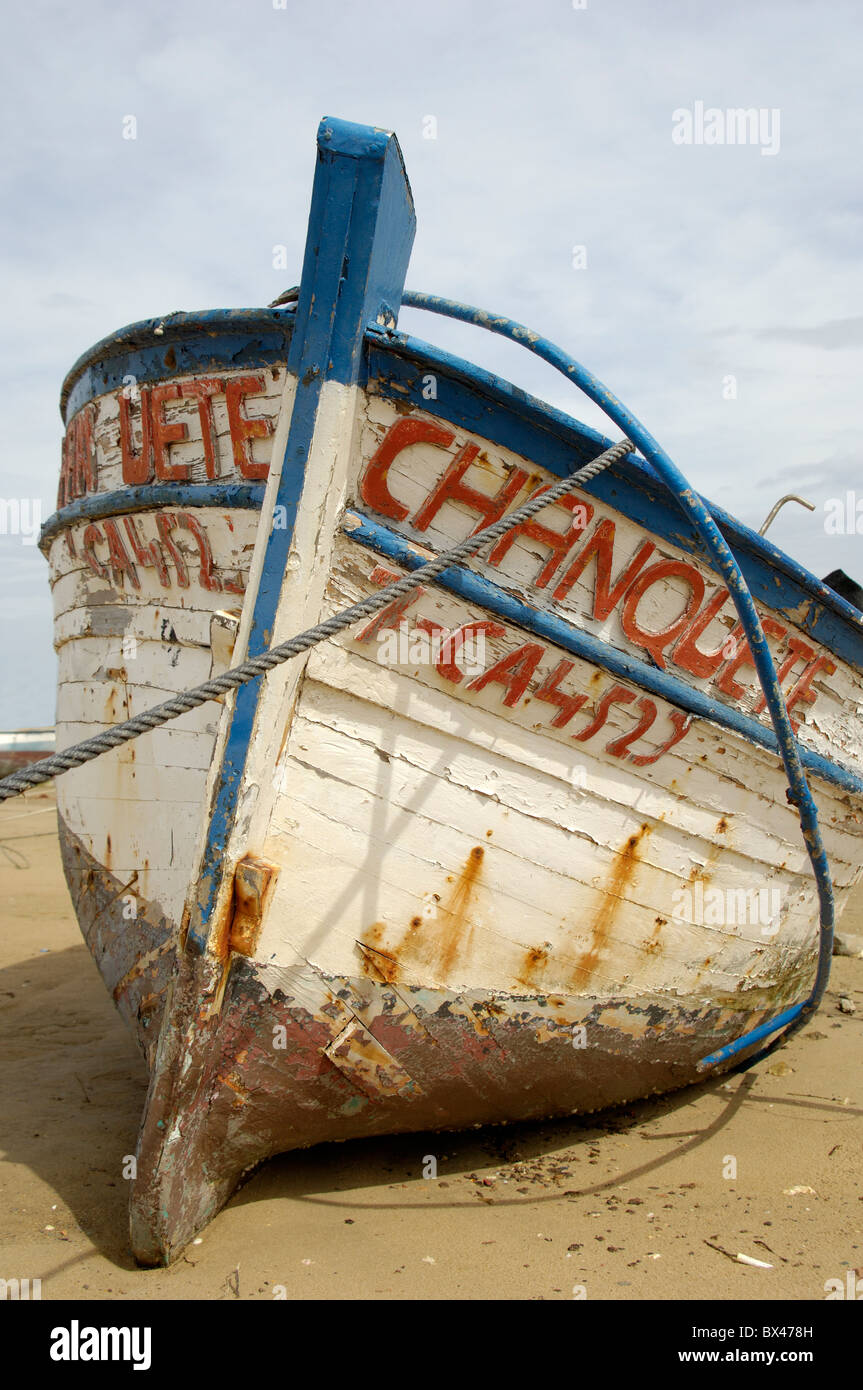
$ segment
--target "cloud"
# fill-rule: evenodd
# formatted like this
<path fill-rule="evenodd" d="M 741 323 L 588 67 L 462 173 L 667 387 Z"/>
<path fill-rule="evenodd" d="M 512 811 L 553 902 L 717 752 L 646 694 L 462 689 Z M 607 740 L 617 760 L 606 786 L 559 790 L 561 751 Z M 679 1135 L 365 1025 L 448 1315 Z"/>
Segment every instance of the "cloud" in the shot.
<path fill-rule="evenodd" d="M 778 0 L 686 8 L 671 0 L 590 0 L 586 9 L 511 0 L 440 0 L 420 7 L 377 0 L 320 6 L 208 0 L 121 6 L 102 0 L 75 9 L 37 0 L 6 15 L 3 96 L 8 115 L 2 181 L 4 322 L 0 338 L 0 496 L 24 488 L 50 502 L 57 487 L 60 382 L 73 361 L 91 343 L 126 323 L 170 310 L 266 303 L 299 277 L 319 120 L 324 113 L 393 128 L 399 134 L 416 201 L 419 228 L 407 283 L 509 313 L 569 348 L 635 410 L 699 489 L 757 527 L 780 492 L 853 488 L 860 474 L 861 321 L 847 312 L 863 295 L 859 210 L 849 194 L 847 171 L 858 164 L 860 15 L 855 0 L 835 0 L 829 25 L 816 25 L 811 7 Z M 416 313 L 404 313 L 402 326 L 501 374 L 596 425 L 603 417 L 551 369 L 498 338 Z M 0 698 L 0 724 L 50 719 L 53 705 L 47 576 L 33 566 L 17 589 L 43 616 L 40 627 L 4 612 L 5 649 L 37 674 L 25 695 L 9 675 Z M 765 159 L 755 147 L 676 146 L 671 139 L 673 111 L 701 99 L 706 106 L 780 109 L 780 154 Z M 840 565 L 859 575 L 858 538 L 827 537 L 817 519 L 788 507 L 770 534 L 821 573 Z M 287 246 L 289 270 L 272 269 L 276 244 Z M 575 245 L 587 247 L 587 269 L 572 266 Z M 137 139 L 122 138 L 127 115 L 137 118 Z M 437 139 L 424 139 L 428 115 L 437 120 Z"/>
<path fill-rule="evenodd" d="M 833 320 L 809 327 L 772 327 L 762 330 L 758 336 L 763 338 L 815 346 L 829 350 L 852 348 L 863 348 L 863 315 Z"/>

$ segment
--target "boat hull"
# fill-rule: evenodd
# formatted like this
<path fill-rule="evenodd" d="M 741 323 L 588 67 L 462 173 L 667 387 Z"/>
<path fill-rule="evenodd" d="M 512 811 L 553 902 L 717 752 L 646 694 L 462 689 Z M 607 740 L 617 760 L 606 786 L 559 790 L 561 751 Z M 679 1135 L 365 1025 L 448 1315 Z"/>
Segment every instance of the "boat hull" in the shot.
<path fill-rule="evenodd" d="M 815 965 L 815 893 L 775 757 L 727 728 L 690 718 L 654 694 L 650 724 L 633 704 L 645 693 L 557 641 L 519 626 L 517 602 L 540 614 L 526 571 L 549 554 L 529 537 L 500 561 L 473 567 L 495 593 L 430 588 L 413 602 L 314 651 L 247 779 L 270 794 L 262 833 L 245 826 L 245 844 L 273 884 L 253 908 L 250 939 L 236 935 L 236 892 L 226 911 L 218 964 L 183 952 L 183 889 L 195 876 L 218 743 L 219 705 L 117 751 L 66 777 L 58 788 L 64 865 L 82 930 L 112 995 L 154 1071 L 147 1132 L 175 1138 L 144 1145 L 133 1207 L 133 1248 L 142 1263 L 172 1259 L 251 1167 L 271 1154 L 332 1139 L 510 1121 L 587 1111 L 683 1086 L 696 1079 L 699 1060 L 805 995 Z M 165 632 L 165 595 L 79 564 L 74 592 L 68 582 L 67 543 L 59 532 L 50 552 L 59 586 L 75 596 L 57 614 L 62 641 L 60 714 L 90 708 L 96 718 L 57 720 L 60 745 L 129 715 L 231 663 L 236 629 L 217 616 L 223 593 L 191 583 L 169 620 L 176 661 L 165 638 L 158 644 L 158 684 L 143 640 L 121 674 L 113 664 L 122 635 Z M 429 544 L 410 524 L 373 527 L 364 479 L 405 413 L 370 393 L 358 405 L 364 424 L 346 487 L 347 510 L 333 529 L 323 617 L 404 572 L 409 548 Z M 825 784 L 820 789 L 841 899 L 855 878 L 860 816 L 852 794 Z M 249 576 L 257 513 L 198 509 L 221 570 Z M 615 562 L 655 545 L 657 564 L 692 564 L 679 548 L 583 493 L 591 515 L 587 537 L 610 524 Z M 412 444 L 395 489 L 420 509 L 447 469 L 438 444 Z M 541 459 L 520 457 L 473 433 L 489 494 L 521 467 L 535 486 L 550 479 Z M 421 638 L 470 628 L 486 637 L 484 650 L 422 648 Z M 739 921 L 709 920 L 705 903 L 742 894 L 748 905 Z M 434 548 L 452 544 L 469 519 L 458 506 L 443 511 Z M 564 612 L 589 627 L 597 590 L 587 578 Z M 514 654 L 526 648 L 532 670 L 523 690 L 513 689 Z M 618 606 L 604 629 L 620 651 L 628 645 Z M 436 420 L 416 411 L 406 418 L 431 428 Z M 196 1185 L 183 1180 L 191 1164 L 204 1175 Z M 566 680 L 548 686 L 563 661 Z M 141 677 L 130 698 L 129 668 Z"/>
<path fill-rule="evenodd" d="M 57 788 L 64 866 L 83 934 L 151 1069 L 132 1197 L 132 1250 L 145 1264 L 172 1260 L 250 1168 L 271 1154 L 328 1140 L 555 1116 L 625 1102 L 693 1082 L 701 1059 L 809 995 L 818 955 L 816 886 L 732 595 L 707 563 L 703 545 L 645 463 L 623 461 L 501 538 L 493 548 L 245 686 L 66 775 Z M 414 222 L 396 143 L 382 132 L 323 123 L 298 308 L 177 317 L 129 330 L 91 353 L 70 377 L 59 511 L 46 528 L 59 659 L 58 749 L 116 723 L 364 600 L 602 453 L 609 441 L 488 374 L 393 332 Z M 847 605 L 773 548 L 715 509 L 757 604 L 816 797 L 839 911 L 861 872 L 863 630 Z"/>

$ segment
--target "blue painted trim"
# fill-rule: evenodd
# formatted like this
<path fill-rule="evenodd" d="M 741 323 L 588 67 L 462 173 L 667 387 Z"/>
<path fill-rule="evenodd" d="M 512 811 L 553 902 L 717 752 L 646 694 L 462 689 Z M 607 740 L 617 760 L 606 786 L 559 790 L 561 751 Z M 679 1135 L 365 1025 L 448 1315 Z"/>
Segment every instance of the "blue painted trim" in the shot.
<path fill-rule="evenodd" d="M 84 520 L 96 520 L 166 507 L 225 509 L 260 509 L 265 491 L 264 484 L 251 485 L 227 482 L 202 484 L 170 483 L 142 485 L 88 496 L 70 503 L 53 514 L 41 527 L 39 545 L 44 552 L 51 540 L 65 528 Z"/>
<path fill-rule="evenodd" d="M 490 374 L 420 340 L 403 334 L 372 332 L 369 341 L 367 384 L 370 390 L 402 405 L 406 402 L 517 453 L 557 475 L 566 476 L 610 447 L 612 440 Z M 863 670 L 863 619 L 860 612 L 792 558 L 718 506 L 702 499 L 733 551 L 753 595 L 773 611 L 782 614 L 857 669 Z M 688 522 L 644 459 L 632 454 L 580 489 L 676 546 L 712 565 L 710 554 L 695 525 Z M 425 399 L 422 380 L 430 373 L 436 378 L 437 399 Z"/>
<path fill-rule="evenodd" d="M 531 607 L 485 577 L 467 569 L 453 568 L 443 572 L 432 582 L 504 619 L 687 711 L 723 727 L 776 754 L 780 748 L 775 733 L 747 715 L 682 680 L 616 648 L 550 612 Z M 427 561 L 414 550 L 411 541 L 361 513 L 352 510 L 345 515 L 344 528 L 349 539 L 358 542 L 412 571 Z M 801 759 L 809 771 L 845 791 L 863 795 L 863 779 L 839 764 L 801 748 Z"/>
<path fill-rule="evenodd" d="M 729 1044 L 703 1058 L 698 1064 L 698 1070 L 703 1071 L 730 1059 L 743 1050 L 769 1036 L 799 1018 L 805 1006 L 805 1001 L 787 1009 Z"/>
<path fill-rule="evenodd" d="M 326 217 L 328 238 L 320 243 L 307 241 L 295 322 L 302 331 L 302 354 L 332 381 L 356 384 L 361 377 L 365 331 L 371 323 L 395 326 L 416 227 L 413 201 L 397 140 L 389 132 L 325 117 L 318 131 L 318 171 L 313 188 L 309 226 L 323 226 Z M 358 252 L 364 258 L 361 265 L 352 262 Z"/>
<path fill-rule="evenodd" d="M 286 526 L 270 530 L 250 626 L 248 656 L 257 655 L 271 644 L 308 459 L 314 440 L 323 382 L 355 385 L 361 373 L 366 329 L 372 323 L 395 324 L 415 230 L 413 205 L 397 140 L 385 132 L 325 118 L 318 129 L 316 165 L 300 291 L 287 365 L 297 384 L 275 505 L 283 509 Z M 196 900 L 190 918 L 186 944 L 201 953 L 206 947 L 224 869 L 224 856 L 234 823 L 238 793 L 243 777 L 261 691 L 262 676 L 237 690 L 213 801 Z"/>
<path fill-rule="evenodd" d="M 165 380 L 172 376 L 270 366 L 285 361 L 295 314 L 292 306 L 275 309 L 237 309 L 176 313 L 128 325 L 96 343 L 79 358 L 67 374 L 61 390 L 60 413 L 66 424 L 80 407 L 97 396 L 119 388 L 128 374 L 141 383 Z"/>

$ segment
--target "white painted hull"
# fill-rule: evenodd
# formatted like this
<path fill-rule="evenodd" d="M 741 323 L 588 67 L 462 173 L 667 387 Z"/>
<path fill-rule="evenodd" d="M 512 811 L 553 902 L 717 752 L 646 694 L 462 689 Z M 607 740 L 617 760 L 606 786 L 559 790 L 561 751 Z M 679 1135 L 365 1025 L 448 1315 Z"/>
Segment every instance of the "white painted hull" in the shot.
<path fill-rule="evenodd" d="M 565 728 L 550 725 L 557 710 L 531 696 L 567 652 L 547 642 L 527 694 L 508 709 L 500 685 L 472 693 L 416 661 L 423 620 L 449 630 L 496 618 L 483 608 L 433 587 L 411 606 L 402 626 L 404 661 L 381 662 L 386 632 L 363 642 L 355 630 L 317 649 L 294 679 L 294 703 L 275 690 L 240 799 L 255 805 L 243 819 L 229 857 L 258 853 L 279 870 L 255 958 L 288 969 L 301 957 L 329 977 L 380 976 L 410 987 L 521 998 L 526 994 L 608 1003 L 666 999 L 752 1023 L 803 994 L 814 965 L 816 894 L 795 813 L 784 801 L 784 777 L 775 755 L 708 721 L 695 721 L 683 739 L 654 763 L 636 767 L 628 755 L 652 756 L 673 731 L 669 705 L 622 759 L 604 751 L 638 724 L 628 705 L 611 705 L 600 737 L 578 742 L 614 679 L 586 661 L 574 660 L 565 689 L 587 701 Z M 155 948 L 159 971 L 142 972 L 126 951 L 101 955 L 108 984 L 145 1041 L 154 1038 L 152 984 L 163 990 L 204 836 L 207 772 L 212 766 L 221 706 L 212 703 L 65 776 L 58 785 L 60 817 L 77 854 L 75 898 L 87 900 L 94 865 L 116 892 L 113 930 L 100 920 L 100 943 L 136 929 L 122 914 L 124 894 L 145 905 L 144 918 L 166 929 Z M 59 659 L 58 748 L 89 736 L 227 668 L 236 650 L 225 590 L 204 588 L 195 572 L 196 542 L 180 540 L 189 559 L 189 588 L 164 588 L 155 570 L 139 568 L 139 587 L 98 575 L 82 561 L 84 522 L 71 529 L 75 558 L 63 533 L 51 547 Z M 817 793 L 840 906 L 860 872 L 861 814 L 853 797 L 824 784 Z M 841 737 L 849 757 L 859 756 L 859 677 L 847 667 L 819 693 L 818 718 L 804 724 L 801 739 L 817 753 Z M 381 559 L 333 523 L 321 617 L 373 591 Z M 240 588 L 249 572 L 258 518 L 254 511 L 196 508 L 220 572 Z M 356 401 L 359 443 L 342 484 L 348 508 L 362 507 L 361 481 L 380 442 L 402 417 L 387 402 L 365 395 Z M 392 493 L 415 511 L 437 484 L 446 461 L 439 447 L 417 445 L 390 478 Z M 476 561 L 474 568 L 531 604 L 544 597 L 529 581 L 548 550 L 520 539 L 496 568 Z M 518 466 L 530 472 L 532 486 L 554 480 L 535 463 L 461 432 L 481 450 L 476 486 L 492 494 Z M 422 540 L 440 550 L 461 539 L 475 519 L 462 504 L 447 502 Z M 619 512 L 597 507 L 591 524 L 615 523 L 615 554 L 627 560 L 649 536 Z M 320 568 L 322 488 L 309 497 L 306 531 L 318 545 L 298 560 L 298 589 L 305 593 L 304 573 Z M 486 643 L 485 670 L 524 641 L 516 625 L 499 624 Z M 594 591 L 586 574 L 555 609 L 581 625 Z M 672 586 L 651 596 L 650 627 L 663 628 L 676 599 Z M 617 612 L 594 630 L 620 651 L 630 649 Z M 310 617 L 281 614 L 275 642 Z M 659 541 L 653 561 L 692 559 Z M 138 522 L 141 533 L 157 535 L 152 511 Z M 719 624 L 701 643 L 707 651 L 723 640 Z M 558 508 L 546 524 L 559 529 L 565 514 Z M 724 921 L 729 903 L 743 920 Z"/>
<path fill-rule="evenodd" d="M 244 1172 L 270 1154 L 324 1140 L 553 1115 L 610 1105 L 692 1082 L 700 1059 L 809 996 L 818 954 L 816 887 L 752 668 L 731 601 L 649 470 L 635 461 L 544 511 L 485 555 L 220 702 L 211 703 L 60 778 L 58 804 L 66 872 L 84 935 L 152 1070 L 132 1202 L 132 1248 L 142 1262 L 169 1261 L 222 1204 Z M 380 132 L 323 123 L 301 303 L 296 310 L 179 317 L 127 331 L 97 349 L 71 374 L 60 510 L 47 529 L 59 661 L 57 749 L 132 716 L 337 612 L 493 520 L 604 449 L 598 436 L 468 366 L 394 336 L 384 266 L 406 265 L 412 214 L 392 142 Z M 863 865 L 862 624 L 808 574 L 753 536 L 736 534 L 807 765 L 840 912 Z M 381 253 L 376 222 L 356 213 L 357 179 L 390 239 Z"/>

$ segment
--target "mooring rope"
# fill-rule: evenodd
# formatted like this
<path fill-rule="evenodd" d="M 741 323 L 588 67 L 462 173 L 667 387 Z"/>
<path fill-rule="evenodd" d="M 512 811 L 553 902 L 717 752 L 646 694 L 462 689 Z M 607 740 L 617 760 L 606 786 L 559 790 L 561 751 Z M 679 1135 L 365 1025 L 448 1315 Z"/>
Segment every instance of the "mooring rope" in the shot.
<path fill-rule="evenodd" d="M 633 445 L 625 438 L 573 474 L 536 493 L 519 508 L 405 576 L 307 630 L 245 662 L 130 719 L 34 764 L 0 781 L 0 802 L 69 770 L 76 768 L 113 749 L 245 684 L 346 629 L 360 618 L 371 616 L 402 596 L 430 581 L 446 569 L 470 557 L 575 488 L 586 483 L 633 451 Z"/>

